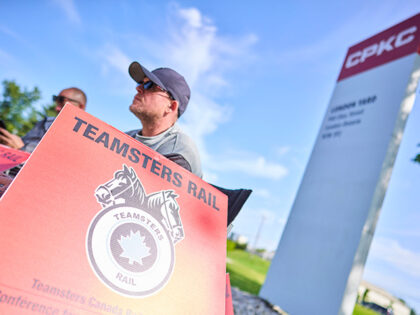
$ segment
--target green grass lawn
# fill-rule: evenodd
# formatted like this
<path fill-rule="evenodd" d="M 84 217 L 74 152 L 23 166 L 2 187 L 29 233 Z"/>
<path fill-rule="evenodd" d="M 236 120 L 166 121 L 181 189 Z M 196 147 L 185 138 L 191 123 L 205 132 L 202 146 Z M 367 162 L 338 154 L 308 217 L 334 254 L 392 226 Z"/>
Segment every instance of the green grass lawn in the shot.
<path fill-rule="evenodd" d="M 237 287 L 242 290 L 252 294 L 257 295 L 263 283 L 270 264 L 270 262 L 263 259 L 258 256 L 254 255 L 242 250 L 237 250 L 227 251 L 227 265 L 226 267 L 227 271 L 230 275 L 231 285 Z"/>
<path fill-rule="evenodd" d="M 256 295 L 258 294 L 263 283 L 270 264 L 270 261 L 265 260 L 256 255 L 251 254 L 243 250 L 236 249 L 227 251 L 227 263 L 226 270 L 230 275 L 231 285 L 238 288 L 243 291 Z M 378 313 L 364 307 L 356 304 L 353 315 L 378 315 Z"/>
<path fill-rule="evenodd" d="M 364 307 L 358 304 L 356 304 L 353 313 L 353 315 L 377 315 L 380 314 L 374 311 Z"/>

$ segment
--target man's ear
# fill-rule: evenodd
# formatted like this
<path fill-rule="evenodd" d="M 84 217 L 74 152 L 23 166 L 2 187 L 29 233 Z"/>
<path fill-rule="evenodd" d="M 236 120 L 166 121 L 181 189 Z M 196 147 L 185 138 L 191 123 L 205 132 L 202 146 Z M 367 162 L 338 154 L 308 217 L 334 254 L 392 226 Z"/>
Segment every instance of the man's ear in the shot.
<path fill-rule="evenodd" d="M 178 106 L 178 101 L 174 100 L 171 100 L 170 106 L 168 107 L 172 110 L 171 111 L 176 113 L 176 114 L 178 113 L 178 109 L 179 105 Z"/>

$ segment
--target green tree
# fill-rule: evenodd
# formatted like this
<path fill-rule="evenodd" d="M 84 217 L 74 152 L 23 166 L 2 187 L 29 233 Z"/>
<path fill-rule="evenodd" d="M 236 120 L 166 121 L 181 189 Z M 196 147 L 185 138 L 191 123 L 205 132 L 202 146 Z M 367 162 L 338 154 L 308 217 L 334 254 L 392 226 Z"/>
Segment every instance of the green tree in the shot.
<path fill-rule="evenodd" d="M 46 116 L 53 117 L 57 115 L 57 113 L 55 109 L 56 108 L 56 104 L 54 103 L 49 104 L 51 105 L 47 105 L 43 106 L 43 116 Z"/>
<path fill-rule="evenodd" d="M 37 87 L 34 87 L 33 90 L 23 89 L 14 81 L 5 80 L 2 82 L 3 86 L 3 97 L 0 101 L 0 117 L 5 123 L 8 130 L 21 136 L 26 134 L 42 116 L 34 107 L 34 103 L 40 99 L 41 93 Z"/>
<path fill-rule="evenodd" d="M 362 297 L 362 302 L 367 302 L 367 298 L 369 291 L 369 289 L 366 289 L 364 292 L 363 296 Z"/>
<path fill-rule="evenodd" d="M 412 160 L 415 162 L 420 163 L 420 154 L 417 154 L 415 158 Z"/>

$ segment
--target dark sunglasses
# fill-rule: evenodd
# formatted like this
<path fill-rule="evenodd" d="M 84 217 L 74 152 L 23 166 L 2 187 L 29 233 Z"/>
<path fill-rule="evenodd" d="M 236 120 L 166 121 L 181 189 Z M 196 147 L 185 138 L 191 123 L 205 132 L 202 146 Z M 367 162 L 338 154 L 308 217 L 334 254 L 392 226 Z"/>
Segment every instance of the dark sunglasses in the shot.
<path fill-rule="evenodd" d="M 59 96 L 53 95 L 52 98 L 53 102 L 56 102 L 57 104 L 61 104 L 65 103 L 66 100 L 78 103 L 78 104 L 82 104 L 78 101 L 70 98 L 68 98 L 64 96 Z"/>
<path fill-rule="evenodd" d="M 145 90 L 149 90 L 152 89 L 156 86 L 159 86 L 157 85 L 151 81 L 146 81 L 148 82 L 141 82 L 137 85 L 139 86 L 143 86 L 141 87 Z"/>
<path fill-rule="evenodd" d="M 142 86 L 143 90 L 153 90 L 154 88 L 159 90 L 160 91 L 167 93 L 171 100 L 175 100 L 175 99 L 168 90 L 167 92 L 158 85 L 151 81 L 146 81 L 148 82 L 141 82 L 137 85 L 140 86 Z"/>

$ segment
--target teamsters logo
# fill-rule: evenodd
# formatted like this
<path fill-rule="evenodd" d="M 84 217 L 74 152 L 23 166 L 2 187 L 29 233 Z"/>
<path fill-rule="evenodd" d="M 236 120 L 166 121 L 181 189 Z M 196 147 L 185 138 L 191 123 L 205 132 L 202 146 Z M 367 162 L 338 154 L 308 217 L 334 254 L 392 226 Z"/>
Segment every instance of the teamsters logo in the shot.
<path fill-rule="evenodd" d="M 174 245 L 185 237 L 179 212 L 180 208 L 175 199 L 178 197 L 173 190 L 164 190 L 147 194 L 133 169 L 123 165 L 123 169 L 115 172 L 113 179 L 97 188 L 95 194 L 97 201 L 101 204 L 103 209 L 93 218 L 87 233 L 87 255 L 92 268 L 99 279 L 111 289 L 122 295 L 132 297 L 144 297 L 154 294 L 165 286 L 169 280 L 173 271 L 175 262 Z"/>

